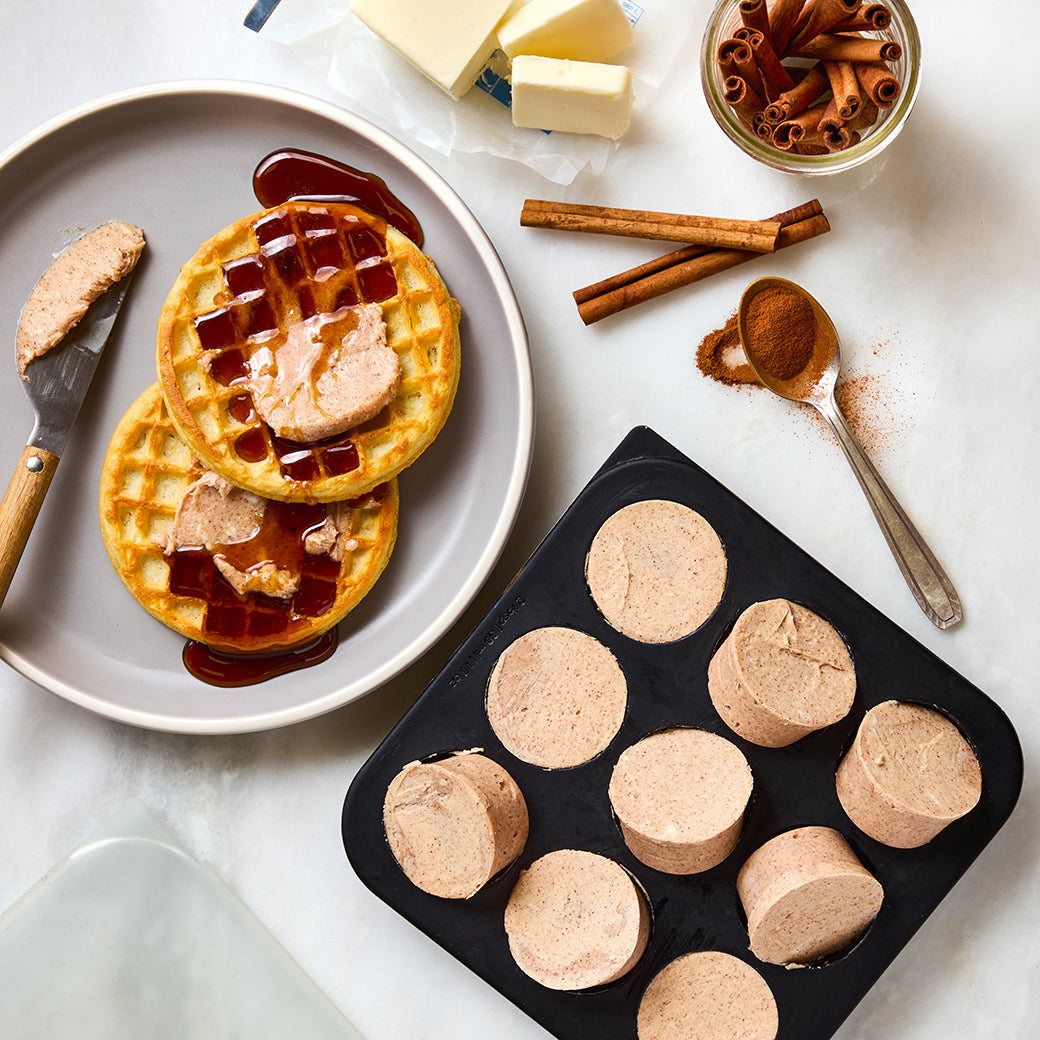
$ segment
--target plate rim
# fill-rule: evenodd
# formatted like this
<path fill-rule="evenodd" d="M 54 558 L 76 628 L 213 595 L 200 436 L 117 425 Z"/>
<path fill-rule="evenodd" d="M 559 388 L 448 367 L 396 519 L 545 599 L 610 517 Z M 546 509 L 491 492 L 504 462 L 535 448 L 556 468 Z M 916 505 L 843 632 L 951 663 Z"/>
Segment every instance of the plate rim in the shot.
<path fill-rule="evenodd" d="M 94 693 L 57 679 L 0 640 L 0 658 L 26 678 L 49 691 L 100 716 L 145 729 L 194 734 L 222 734 L 260 732 L 309 720 L 367 696 L 417 661 L 441 639 L 464 612 L 486 582 L 503 551 L 520 510 L 530 472 L 534 437 L 534 382 L 527 332 L 516 296 L 498 252 L 476 217 L 446 180 L 425 159 L 376 124 L 336 104 L 298 90 L 240 79 L 193 78 L 158 82 L 112 92 L 70 108 L 41 123 L 0 152 L 0 171 L 49 137 L 85 119 L 137 102 L 190 95 L 218 95 L 276 103 L 314 114 L 355 133 L 416 173 L 463 229 L 485 267 L 501 302 L 518 379 L 518 431 L 507 488 L 490 536 L 468 576 L 446 606 L 408 643 L 397 650 L 379 667 L 317 699 L 296 706 L 254 714 L 196 719 L 142 710 L 110 703 Z"/>

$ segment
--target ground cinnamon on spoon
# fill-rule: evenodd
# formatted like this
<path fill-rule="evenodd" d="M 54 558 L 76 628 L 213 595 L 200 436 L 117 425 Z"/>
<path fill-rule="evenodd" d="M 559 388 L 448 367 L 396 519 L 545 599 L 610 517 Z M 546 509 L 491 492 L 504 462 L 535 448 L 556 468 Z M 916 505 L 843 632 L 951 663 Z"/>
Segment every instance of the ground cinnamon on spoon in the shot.
<path fill-rule="evenodd" d="M 773 379 L 787 381 L 801 374 L 812 362 L 817 329 L 815 314 L 811 305 L 802 295 L 780 286 L 773 285 L 760 290 L 749 301 L 746 316 L 746 326 L 749 339 L 753 346 L 751 352 L 760 369 Z"/>

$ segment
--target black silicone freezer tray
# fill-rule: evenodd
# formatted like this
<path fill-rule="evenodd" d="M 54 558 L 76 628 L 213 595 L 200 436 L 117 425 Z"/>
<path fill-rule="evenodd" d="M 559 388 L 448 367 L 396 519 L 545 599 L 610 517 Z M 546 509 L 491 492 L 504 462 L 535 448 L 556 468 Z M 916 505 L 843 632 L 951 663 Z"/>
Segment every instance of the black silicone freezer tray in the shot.
<path fill-rule="evenodd" d="M 780 1040 L 824 1040 L 832 1034 L 1008 818 L 1022 786 L 1022 754 L 1013 726 L 996 704 L 880 613 L 691 461 L 649 429 L 641 427 L 631 432 L 566 512 L 509 587 L 359 772 L 345 799 L 341 831 L 350 863 L 367 887 L 561 1040 L 634 1040 L 637 1005 L 650 979 L 671 959 L 693 950 L 720 949 L 751 962 L 770 985 L 779 1007 Z M 739 845 L 725 862 L 702 875 L 670 876 L 645 867 L 627 851 L 606 796 L 610 773 L 621 750 L 651 732 L 674 725 L 695 726 L 725 735 L 745 751 L 756 781 Z M 404 764 L 439 753 L 480 747 L 514 776 L 529 804 L 531 824 L 527 845 L 519 860 L 469 901 L 430 897 L 410 884 L 390 854 L 380 817 L 386 786 Z M 707 694 L 706 669 L 713 653 L 745 606 L 776 596 L 798 601 L 830 621 L 846 639 L 855 664 L 859 690 L 851 713 L 840 723 L 780 750 L 757 747 L 735 736 L 716 714 Z M 586 849 L 614 858 L 633 873 L 649 896 L 655 918 L 650 943 L 639 964 L 621 981 L 591 992 L 563 993 L 544 988 L 520 972 L 510 956 L 502 923 L 503 909 L 519 870 L 558 847 Z M 893 850 L 863 835 L 847 819 L 835 795 L 834 771 L 865 710 L 886 699 L 910 700 L 939 708 L 958 724 L 979 756 L 984 788 L 979 806 L 920 850 Z M 583 568 L 588 547 L 601 522 L 622 506 L 646 498 L 671 498 L 697 510 L 713 525 L 727 550 L 727 589 L 715 614 L 692 636 L 664 645 L 642 644 L 617 633 L 602 619 L 588 593 Z M 628 680 L 629 702 L 624 726 L 606 751 L 580 767 L 549 771 L 520 761 L 507 752 L 491 730 L 484 709 L 485 686 L 496 657 L 515 637 L 546 624 L 583 629 L 612 649 Z M 855 946 L 819 965 L 794 971 L 758 962 L 751 952 L 734 878 L 747 855 L 771 836 L 802 825 L 829 825 L 841 832 L 884 887 L 884 905 L 872 926 Z"/>

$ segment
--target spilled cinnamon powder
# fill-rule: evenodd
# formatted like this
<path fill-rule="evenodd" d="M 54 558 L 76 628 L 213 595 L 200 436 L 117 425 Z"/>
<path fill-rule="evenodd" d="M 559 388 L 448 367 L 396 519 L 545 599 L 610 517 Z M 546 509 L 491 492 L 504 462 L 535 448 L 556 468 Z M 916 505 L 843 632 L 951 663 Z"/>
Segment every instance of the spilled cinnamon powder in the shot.
<path fill-rule="evenodd" d="M 745 356 L 738 332 L 738 316 L 736 311 L 721 328 L 709 333 L 697 348 L 697 366 L 703 374 L 725 385 L 734 386 L 750 385 L 761 386 Z"/>
<path fill-rule="evenodd" d="M 896 422 L 883 381 L 873 374 L 861 374 L 851 377 L 841 376 L 835 391 L 836 400 L 854 434 L 867 452 L 883 450 L 894 429 Z M 696 357 L 697 367 L 703 375 L 725 386 L 737 388 L 764 389 L 746 359 L 738 332 L 737 317 L 735 312 L 722 327 L 707 334 L 697 348 Z M 831 436 L 826 422 L 814 411 L 803 409 L 815 427 Z M 877 354 L 880 347 L 874 347 L 872 353 Z"/>

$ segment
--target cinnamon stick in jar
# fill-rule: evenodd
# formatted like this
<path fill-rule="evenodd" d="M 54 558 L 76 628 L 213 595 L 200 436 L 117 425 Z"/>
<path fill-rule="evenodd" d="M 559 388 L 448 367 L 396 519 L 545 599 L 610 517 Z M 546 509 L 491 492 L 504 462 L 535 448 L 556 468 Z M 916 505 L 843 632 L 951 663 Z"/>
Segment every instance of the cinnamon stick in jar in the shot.
<path fill-rule="evenodd" d="M 723 97 L 743 121 L 750 124 L 756 112 L 761 112 L 764 106 L 764 100 L 739 76 L 729 76 L 723 84 Z"/>
<path fill-rule="evenodd" d="M 743 25 L 760 32 L 771 39 L 770 34 L 769 14 L 766 0 L 740 0 L 739 11 Z"/>
<path fill-rule="evenodd" d="M 829 81 L 820 63 L 816 63 L 799 82 L 789 90 L 779 95 L 775 102 L 767 107 L 764 112 L 767 121 L 777 124 L 796 115 L 818 101 L 829 88 Z"/>
<path fill-rule="evenodd" d="M 770 39 L 757 30 L 746 39 L 753 57 L 760 72 L 767 101 L 772 99 L 782 92 L 794 86 L 794 81 L 788 68 L 784 66 L 775 52 Z"/>
<path fill-rule="evenodd" d="M 902 54 L 902 49 L 897 42 L 844 34 L 834 34 L 822 33 L 791 50 L 790 54 L 802 57 L 836 61 L 865 62 L 898 61 Z"/>
<path fill-rule="evenodd" d="M 849 146 L 851 142 L 851 132 L 847 126 L 846 120 L 839 116 L 835 99 L 832 98 L 827 104 L 825 111 L 818 124 L 817 129 L 825 146 L 830 151 L 840 151 Z"/>
<path fill-rule="evenodd" d="M 740 55 L 741 64 L 745 63 L 750 57 L 750 49 L 745 40 L 735 37 L 730 37 L 719 44 L 716 54 L 716 59 L 720 70 L 725 78 L 731 75 L 741 75 L 741 68 L 737 60 L 737 55 Z"/>
<path fill-rule="evenodd" d="M 882 4 L 865 4 L 853 15 L 838 23 L 831 28 L 835 32 L 858 31 L 883 31 L 891 25 L 892 17 L 890 10 Z"/>
<path fill-rule="evenodd" d="M 774 51 L 779 55 L 785 54 L 796 27 L 806 0 L 776 0 L 769 10 L 770 29 Z"/>
<path fill-rule="evenodd" d="M 772 126 L 765 120 L 764 113 L 760 112 L 755 112 L 752 118 L 751 125 L 752 131 L 756 137 L 764 141 L 770 140 L 772 133 Z"/>
<path fill-rule="evenodd" d="M 775 125 L 771 140 L 776 147 L 786 151 L 791 149 L 807 137 L 811 140 L 815 136 L 818 143 L 824 143 L 818 133 L 821 120 L 825 117 L 829 102 L 825 100 Z"/>
<path fill-rule="evenodd" d="M 864 93 L 880 108 L 889 108 L 898 97 L 901 89 L 899 81 L 883 63 L 861 63 L 854 66 L 858 80 Z"/>
<path fill-rule="evenodd" d="M 852 132 L 863 130 L 873 125 L 877 120 L 879 116 L 878 106 L 868 97 L 864 97 L 862 104 L 859 111 L 847 124 L 847 128 Z"/>
<path fill-rule="evenodd" d="M 769 92 L 766 87 L 761 70 L 757 63 L 754 51 L 750 42 L 745 39 L 741 48 L 734 48 L 732 52 L 732 61 L 736 71 L 735 73 L 745 79 L 749 87 L 759 95 L 765 98 L 769 98 Z"/>
<path fill-rule="evenodd" d="M 860 83 L 856 75 L 855 66 L 850 62 L 845 61 L 839 62 L 823 61 L 823 68 L 831 88 L 838 116 L 844 120 L 851 120 L 860 107 L 862 99 Z"/>
<path fill-rule="evenodd" d="M 801 12 L 788 48 L 796 51 L 801 44 L 831 30 L 836 24 L 854 14 L 861 5 L 861 0 L 809 0 Z"/>

